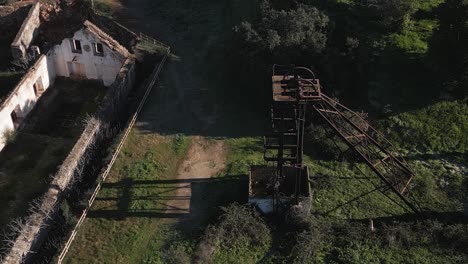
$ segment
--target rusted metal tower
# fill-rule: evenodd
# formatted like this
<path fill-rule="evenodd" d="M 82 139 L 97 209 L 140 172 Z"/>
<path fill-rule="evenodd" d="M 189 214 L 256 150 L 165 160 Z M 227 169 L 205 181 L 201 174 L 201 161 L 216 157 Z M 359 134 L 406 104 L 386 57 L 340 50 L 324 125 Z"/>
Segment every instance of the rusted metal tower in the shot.
<path fill-rule="evenodd" d="M 407 164 L 400 156 L 394 146 L 380 133 L 368 124 L 369 123 L 358 114 L 322 93 L 320 83 L 311 70 L 303 67 L 274 65 L 272 78 L 273 98 L 273 104 L 271 110 L 272 134 L 265 136 L 264 143 L 265 152 L 263 157 L 266 161 L 274 164 L 273 186 L 274 190 L 274 208 L 278 208 L 281 194 L 279 190 L 286 177 L 292 177 L 284 172 L 285 168 L 294 169 L 295 197 L 297 203 L 301 188 L 301 174 L 304 168 L 303 159 L 303 151 L 304 133 L 307 109 L 310 109 L 325 121 L 329 126 L 349 147 L 384 183 L 385 191 L 390 190 L 410 209 L 415 212 L 420 211 L 406 198 L 405 193 L 409 184 L 415 175 Z"/>

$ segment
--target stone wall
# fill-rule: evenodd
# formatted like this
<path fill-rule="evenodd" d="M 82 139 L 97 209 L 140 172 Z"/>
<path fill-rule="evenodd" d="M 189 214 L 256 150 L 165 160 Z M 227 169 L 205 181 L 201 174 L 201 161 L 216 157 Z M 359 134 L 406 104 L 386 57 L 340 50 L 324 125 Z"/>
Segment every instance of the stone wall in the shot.
<path fill-rule="evenodd" d="M 118 119 L 123 116 L 122 110 L 123 111 L 125 110 L 120 107 L 124 104 L 130 91 L 133 87 L 135 83 L 135 60 L 132 58 L 127 59 L 117 75 L 117 76 L 114 82 L 110 87 L 108 92 L 104 98 L 102 103 L 98 111 L 98 116 L 107 122 L 111 122 Z"/>
<path fill-rule="evenodd" d="M 27 16 L 33 5 L 29 4 L 30 5 L 19 6 L 21 7 L 5 6 L 0 6 L 0 42 L 6 42 L 10 46 L 14 39 L 22 24 Z"/>
<path fill-rule="evenodd" d="M 41 246 L 42 238 L 48 233 L 48 227 L 47 223 L 50 219 L 52 215 L 56 213 L 65 193 L 81 175 L 83 165 L 88 163 L 93 146 L 100 143 L 96 141 L 104 139 L 99 135 L 107 126 L 117 121 L 121 117 L 120 115 L 124 108 L 127 97 L 134 84 L 134 59 L 132 58 L 126 60 L 123 66 L 120 70 L 114 82 L 103 99 L 96 113 L 96 117 L 89 120 L 84 131 L 67 157 L 60 167 L 48 189 L 41 201 L 40 209 L 28 217 L 23 230 L 17 238 L 9 253 L 5 256 L 4 263 L 18 263 L 27 262 L 29 257 Z"/>
<path fill-rule="evenodd" d="M 6 143 L 3 135 L 10 130 L 15 130 L 17 125 L 15 125 L 12 116 L 12 112 L 14 112 L 17 118 L 17 122 L 21 122 L 32 109 L 42 94 L 42 92 L 46 90 L 52 85 L 55 78 L 55 69 L 53 63 L 50 62 L 45 55 L 41 55 L 32 67 L 28 71 L 0 107 L 0 136 L 2 137 L 0 141 L 0 151 L 4 147 Z M 35 85 L 38 90 L 40 86 L 43 91 L 41 92 L 35 90 Z"/>
<path fill-rule="evenodd" d="M 41 232 L 47 231 L 47 222 L 58 208 L 62 196 L 72 182 L 75 171 L 79 166 L 83 157 L 87 150 L 93 145 L 102 125 L 102 124 L 97 118 L 89 121 L 83 133 L 65 160 L 56 174 L 46 194 L 42 197 L 40 207 L 32 214 L 28 217 L 24 226 L 7 256 L 5 256 L 4 263 L 25 263 L 30 253 L 35 251 L 41 244 L 37 242 L 41 236 Z"/>
<path fill-rule="evenodd" d="M 16 36 L 12 44 L 11 43 L 11 48 L 12 56 L 14 60 L 19 60 L 26 57 L 30 45 L 38 33 L 38 29 L 40 25 L 40 17 L 39 19 L 40 11 L 40 3 L 38 2 L 33 5 L 28 14 Z"/>

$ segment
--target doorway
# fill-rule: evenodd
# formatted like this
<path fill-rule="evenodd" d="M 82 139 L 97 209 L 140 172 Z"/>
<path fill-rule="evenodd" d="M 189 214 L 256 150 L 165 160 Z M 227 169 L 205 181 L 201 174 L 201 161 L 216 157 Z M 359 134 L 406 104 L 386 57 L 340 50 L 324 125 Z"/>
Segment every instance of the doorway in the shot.
<path fill-rule="evenodd" d="M 70 76 L 83 78 L 86 77 L 86 73 L 84 64 L 77 62 L 67 62 L 67 64 L 70 74 Z"/>

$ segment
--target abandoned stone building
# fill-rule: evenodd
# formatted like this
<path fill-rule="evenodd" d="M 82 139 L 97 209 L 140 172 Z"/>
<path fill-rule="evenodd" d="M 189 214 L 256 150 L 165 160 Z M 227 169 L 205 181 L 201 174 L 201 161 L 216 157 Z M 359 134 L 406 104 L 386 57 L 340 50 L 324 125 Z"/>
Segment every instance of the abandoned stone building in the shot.
<path fill-rule="evenodd" d="M 0 111 L 0 135 L 4 134 L 19 128 L 23 120 L 33 108 L 40 97 L 53 84 L 56 77 L 67 77 L 82 79 L 100 80 L 106 88 L 112 86 L 122 68 L 134 65 L 134 58 L 126 48 L 94 24 L 87 20 L 77 25 L 73 25 L 76 29 L 56 44 L 51 45 L 48 43 L 57 42 L 57 39 L 50 41 L 47 37 L 41 36 L 40 3 L 36 3 L 31 8 L 11 46 L 12 57 L 18 61 L 35 61 L 20 81 L 1 104 Z M 134 71 L 131 66 L 127 74 L 131 82 L 125 85 L 132 85 Z M 0 141 L 0 151 L 6 145 L 6 138 Z M 33 45 L 40 36 L 41 45 Z M 46 50 L 41 50 L 38 46 L 45 46 Z"/>
<path fill-rule="evenodd" d="M 18 22 L 18 31 L 7 38 L 0 36 L 0 47 L 4 47 L 1 56 L 10 58 L 23 74 L 9 86 L 0 78 L 0 141 L 0 233 L 5 233 L 14 219 L 22 219 L 21 226 L 12 237 L 0 241 L 0 258 L 7 263 L 20 263 L 36 251 L 42 242 L 40 237 L 47 233 L 49 216 L 58 212 L 65 193 L 69 192 L 80 176 L 83 166 L 92 159 L 96 144 L 104 144 L 104 135 L 111 138 L 119 130 L 115 128 L 127 117 L 128 96 L 135 85 L 136 59 L 135 50 L 140 36 L 105 17 L 101 17 L 85 6 L 70 2 L 51 4 L 33 1 L 25 3 L 18 12 L 20 16 L 15 15 L 15 9 L 8 7 L 8 18 L 2 17 L 2 6 L 0 6 L 0 29 L 9 18 L 8 26 Z M 8 63 L 1 62 L 0 74 Z M 7 134 L 14 134 L 14 140 L 8 140 Z M 107 136 L 108 126 L 114 129 Z"/>

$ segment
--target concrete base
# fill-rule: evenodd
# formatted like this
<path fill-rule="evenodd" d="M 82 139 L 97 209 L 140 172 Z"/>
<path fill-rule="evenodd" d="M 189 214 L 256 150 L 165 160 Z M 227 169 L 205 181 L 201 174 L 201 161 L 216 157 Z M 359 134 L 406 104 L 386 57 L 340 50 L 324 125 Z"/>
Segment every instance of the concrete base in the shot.
<path fill-rule="evenodd" d="M 275 171 L 273 167 L 265 166 L 251 166 L 249 178 L 249 203 L 256 206 L 261 213 L 268 214 L 273 213 L 275 209 L 274 206 L 273 193 L 274 179 Z M 296 172 L 296 168 L 285 166 L 284 169 L 284 176 L 280 183 L 279 190 L 280 196 L 278 200 L 278 210 L 282 212 L 287 211 L 292 206 L 300 206 L 306 213 L 310 212 L 311 206 L 311 199 L 310 184 L 308 180 L 308 168 L 306 167 L 301 170 L 301 182 L 300 186 L 301 191 L 298 203 L 296 203 L 295 194 L 296 183 L 295 178 Z"/>

